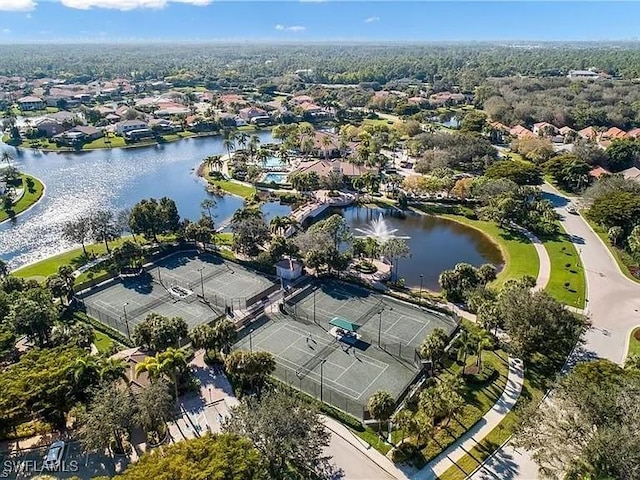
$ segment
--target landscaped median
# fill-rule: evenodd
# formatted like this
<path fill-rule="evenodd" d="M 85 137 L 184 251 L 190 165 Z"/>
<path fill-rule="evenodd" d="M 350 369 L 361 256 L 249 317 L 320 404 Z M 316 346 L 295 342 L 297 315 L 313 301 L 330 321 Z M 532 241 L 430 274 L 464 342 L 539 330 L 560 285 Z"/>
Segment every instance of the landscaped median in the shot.
<path fill-rule="evenodd" d="M 629 344 L 627 354 L 627 356 L 636 355 L 640 355 L 640 326 L 631 332 L 629 340 Z"/>
<path fill-rule="evenodd" d="M 559 301 L 565 304 L 582 310 L 585 306 L 586 289 L 584 269 L 579 254 L 571 240 L 562 227 L 560 225 L 560 232 L 552 238 L 543 240 L 543 244 L 549 256 L 551 265 L 551 269 L 549 281 L 545 289 L 548 293 Z"/>
<path fill-rule="evenodd" d="M 609 251 L 616 262 L 620 270 L 626 277 L 635 282 L 640 283 L 640 278 L 636 277 L 632 272 L 631 269 L 637 266 L 637 262 L 633 259 L 629 253 L 612 245 L 607 232 L 602 226 L 596 224 L 584 215 L 582 215 L 583 218 L 602 241 Z"/>
<path fill-rule="evenodd" d="M 24 192 L 20 199 L 12 207 L 9 211 L 5 210 L 1 204 L 0 206 L 0 222 L 1 222 L 18 215 L 32 206 L 40 200 L 44 192 L 44 185 L 40 180 L 33 176 L 26 174 L 21 174 L 20 179 L 21 185 L 17 186 L 17 188 L 23 188 Z"/>

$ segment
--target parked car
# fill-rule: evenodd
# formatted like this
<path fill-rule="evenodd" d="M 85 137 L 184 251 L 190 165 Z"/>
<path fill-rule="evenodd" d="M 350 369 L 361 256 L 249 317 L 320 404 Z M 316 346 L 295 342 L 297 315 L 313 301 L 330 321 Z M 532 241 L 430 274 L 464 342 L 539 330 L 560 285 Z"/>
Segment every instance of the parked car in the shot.
<path fill-rule="evenodd" d="M 61 465 L 65 450 L 66 445 L 64 441 L 57 441 L 50 445 L 45 456 L 44 461 L 44 468 L 48 470 L 52 470 L 54 471 L 59 469 Z"/>

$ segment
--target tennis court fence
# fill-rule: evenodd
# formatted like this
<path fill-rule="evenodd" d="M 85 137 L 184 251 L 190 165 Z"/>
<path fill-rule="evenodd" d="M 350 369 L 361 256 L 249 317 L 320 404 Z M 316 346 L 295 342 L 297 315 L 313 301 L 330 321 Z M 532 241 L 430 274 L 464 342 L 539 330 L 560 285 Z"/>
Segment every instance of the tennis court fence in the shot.
<path fill-rule="evenodd" d="M 87 315 L 103 323 L 120 332 L 124 335 L 128 335 L 126 324 L 123 316 L 118 316 L 87 304 L 80 299 L 81 302 Z M 130 328 L 132 329 L 131 323 Z"/>
<path fill-rule="evenodd" d="M 276 368 L 273 374 L 277 379 L 288 385 L 313 397 L 337 408 L 361 420 L 366 419 L 366 404 L 356 401 L 324 384 L 322 386 L 316 381 L 308 376 L 301 378 L 296 375 L 296 373 L 276 362 Z"/>

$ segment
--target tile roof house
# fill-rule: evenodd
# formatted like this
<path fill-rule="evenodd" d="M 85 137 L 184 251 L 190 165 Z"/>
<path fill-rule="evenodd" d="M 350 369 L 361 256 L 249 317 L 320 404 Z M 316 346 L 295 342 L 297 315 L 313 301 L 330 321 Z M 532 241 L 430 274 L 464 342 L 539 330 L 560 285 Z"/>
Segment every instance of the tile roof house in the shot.
<path fill-rule="evenodd" d="M 617 127 L 612 127 L 607 130 L 607 131 L 602 133 L 601 138 L 604 139 L 611 139 L 609 140 L 626 138 L 627 137 L 627 133 Z"/>
<path fill-rule="evenodd" d="M 555 134 L 559 130 L 555 126 L 547 122 L 540 122 L 534 124 L 532 130 L 535 135 Z"/>
<path fill-rule="evenodd" d="M 299 105 L 305 103 L 313 103 L 314 100 L 312 96 L 306 95 L 301 95 L 290 98 L 291 102 Z"/>
<path fill-rule="evenodd" d="M 45 105 L 43 101 L 40 97 L 32 96 L 27 96 L 20 98 L 17 102 L 20 110 L 24 111 L 39 110 L 44 109 Z"/>
<path fill-rule="evenodd" d="M 317 160 L 319 161 L 303 162 L 294 171 L 302 173 L 308 173 L 313 172 L 317 173 L 319 177 L 325 177 L 334 172 L 341 173 L 348 177 L 355 177 L 360 176 L 367 172 L 374 172 L 378 171 L 374 168 L 358 165 L 340 160 Z"/>
<path fill-rule="evenodd" d="M 268 115 L 266 111 L 263 109 L 255 107 L 247 107 L 240 110 L 239 114 L 241 118 L 247 121 L 251 121 L 255 117 L 263 117 Z"/>
<path fill-rule="evenodd" d="M 565 136 L 571 133 L 571 132 L 575 132 L 575 130 L 567 126 L 566 126 L 559 128 L 559 133 L 564 136 Z"/>
<path fill-rule="evenodd" d="M 627 132 L 627 137 L 630 138 L 640 138 L 640 128 L 635 128 Z"/>
<path fill-rule="evenodd" d="M 36 122 L 35 125 L 36 130 L 45 136 L 46 138 L 50 138 L 63 132 L 66 130 L 65 126 L 60 122 L 54 119 L 44 117 Z"/>
<path fill-rule="evenodd" d="M 593 140 L 597 139 L 598 135 L 597 131 L 594 127 L 590 126 L 578 131 L 578 133 L 582 138 L 586 139 Z"/>
<path fill-rule="evenodd" d="M 589 176 L 598 179 L 605 175 L 609 175 L 611 172 L 606 169 L 602 167 L 598 166 L 589 171 Z"/>
<path fill-rule="evenodd" d="M 111 356 L 110 358 L 121 360 L 125 363 L 125 372 L 126 382 L 133 392 L 136 393 L 152 384 L 150 378 L 147 372 L 141 372 L 136 376 L 135 367 L 151 355 L 140 347 L 135 347 L 129 349 L 123 350 Z"/>
<path fill-rule="evenodd" d="M 632 167 L 627 169 L 620 172 L 619 173 L 626 179 L 633 180 L 637 182 L 640 182 L 640 170 L 636 167 Z"/>
<path fill-rule="evenodd" d="M 525 127 L 521 125 L 517 125 L 517 126 L 512 127 L 509 131 L 510 134 L 515 137 L 520 138 L 532 137 L 535 136 L 533 132 L 529 130 Z"/>
<path fill-rule="evenodd" d="M 146 129 L 149 127 L 145 121 L 133 119 L 134 120 L 126 120 L 116 123 L 116 130 L 118 134 L 122 135 L 129 131 L 135 130 Z"/>

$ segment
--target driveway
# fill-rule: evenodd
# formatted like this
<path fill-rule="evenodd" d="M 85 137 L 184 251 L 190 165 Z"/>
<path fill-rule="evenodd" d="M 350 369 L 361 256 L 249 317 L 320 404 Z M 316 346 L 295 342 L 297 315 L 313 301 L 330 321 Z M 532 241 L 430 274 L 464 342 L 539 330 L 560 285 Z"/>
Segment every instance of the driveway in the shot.
<path fill-rule="evenodd" d="M 545 197 L 549 199 L 560 216 L 560 221 L 579 251 L 585 271 L 587 283 L 587 302 L 586 311 L 592 323 L 592 327 L 585 335 L 585 344 L 577 348 L 568 361 L 569 368 L 578 362 L 598 358 L 608 359 L 619 364 L 623 364 L 626 354 L 628 337 L 632 329 L 640 324 L 640 285 L 630 280 L 620 272 L 608 249 L 581 216 L 568 213 L 565 208 L 571 200 L 559 194 L 553 187 L 546 184 L 542 186 Z M 470 478 L 475 480 L 492 478 L 532 480 L 538 478 L 537 467 L 528 452 L 517 451 L 508 443 L 504 448 L 499 449 L 493 457 Z"/>

